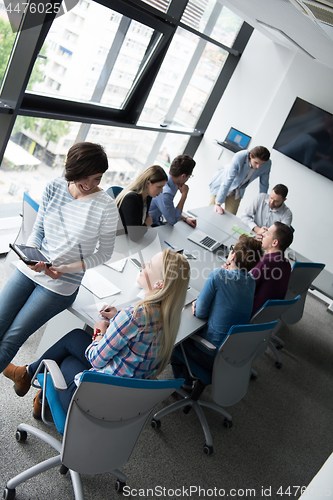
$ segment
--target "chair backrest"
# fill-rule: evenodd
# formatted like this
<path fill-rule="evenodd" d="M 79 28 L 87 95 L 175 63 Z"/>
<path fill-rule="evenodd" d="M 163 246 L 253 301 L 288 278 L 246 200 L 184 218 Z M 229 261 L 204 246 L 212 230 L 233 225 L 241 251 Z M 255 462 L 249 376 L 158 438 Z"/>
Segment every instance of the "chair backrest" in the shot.
<path fill-rule="evenodd" d="M 263 306 L 253 315 L 250 321 L 250 324 L 259 324 L 279 320 L 283 313 L 287 312 L 286 311 L 300 300 L 301 295 L 299 295 L 293 299 L 289 300 L 267 300 Z"/>
<path fill-rule="evenodd" d="M 282 321 L 287 324 L 295 324 L 302 318 L 307 292 L 311 284 L 324 268 L 326 264 L 309 262 L 295 262 L 291 274 L 285 299 L 292 299 L 300 294 L 301 298 L 294 307 L 285 312 L 281 317 Z"/>
<path fill-rule="evenodd" d="M 106 191 L 111 197 L 115 199 L 118 195 L 123 189 L 123 187 L 119 186 L 110 186 Z"/>
<path fill-rule="evenodd" d="M 243 398 L 247 392 L 250 379 L 252 363 L 256 356 L 257 350 L 261 349 L 261 345 L 268 342 L 272 331 L 278 322 L 273 322 L 257 325 L 243 325 L 231 327 L 227 337 L 219 349 L 216 355 L 213 368 L 212 381 L 212 396 L 215 402 L 221 406 L 230 406 L 235 404 Z"/>
<path fill-rule="evenodd" d="M 32 199 L 30 195 L 25 191 L 23 196 L 22 217 L 22 222 L 21 227 L 15 241 L 16 244 L 26 244 L 27 240 L 31 233 L 34 223 L 36 219 L 39 208 L 39 204 Z M 10 275 L 14 268 L 11 264 L 14 261 L 19 259 L 13 250 L 10 250 L 6 256 L 5 265 L 6 274 Z"/>
<path fill-rule="evenodd" d="M 80 384 L 73 397 L 68 411 L 63 441 L 62 458 L 62 463 L 69 468 L 81 473 L 90 474 L 110 472 L 124 465 L 128 460 L 143 427 L 150 413 L 158 403 L 167 397 L 183 383 L 184 379 L 174 380 L 146 380 L 112 376 L 106 374 L 87 371 L 83 373 Z"/>

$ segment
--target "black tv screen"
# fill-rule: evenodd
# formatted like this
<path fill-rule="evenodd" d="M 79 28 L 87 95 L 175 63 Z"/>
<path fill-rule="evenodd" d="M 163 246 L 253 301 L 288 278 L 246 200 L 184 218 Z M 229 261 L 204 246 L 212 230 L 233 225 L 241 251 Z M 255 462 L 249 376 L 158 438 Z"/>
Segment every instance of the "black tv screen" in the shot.
<path fill-rule="evenodd" d="M 333 115 L 297 97 L 276 141 L 273 148 L 300 163 L 332 180 L 333 180 Z"/>

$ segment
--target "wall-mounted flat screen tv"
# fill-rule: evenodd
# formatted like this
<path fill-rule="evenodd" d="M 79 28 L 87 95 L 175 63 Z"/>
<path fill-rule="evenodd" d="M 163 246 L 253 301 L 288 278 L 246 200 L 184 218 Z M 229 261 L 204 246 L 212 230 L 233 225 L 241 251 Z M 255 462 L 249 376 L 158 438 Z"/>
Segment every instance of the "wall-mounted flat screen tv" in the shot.
<path fill-rule="evenodd" d="M 333 115 L 297 97 L 273 147 L 275 149 L 280 152 L 304 165 L 314 171 L 319 173 L 332 180 L 333 180 Z"/>

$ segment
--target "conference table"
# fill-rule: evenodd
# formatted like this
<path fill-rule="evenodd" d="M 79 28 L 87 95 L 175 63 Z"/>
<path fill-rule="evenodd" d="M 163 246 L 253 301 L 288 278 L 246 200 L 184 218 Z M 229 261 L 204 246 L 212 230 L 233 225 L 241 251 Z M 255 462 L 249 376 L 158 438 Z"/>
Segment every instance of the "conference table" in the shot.
<path fill-rule="evenodd" d="M 74 303 L 68 310 L 49 322 L 36 353 L 39 356 L 51 345 L 72 328 L 77 327 L 93 327 L 96 321 L 86 311 L 95 304 L 95 311 L 103 304 L 109 304 L 113 301 L 112 305 L 119 310 L 140 300 L 140 289 L 136 283 L 139 270 L 130 261 L 131 256 L 142 263 L 147 262 L 157 253 L 171 247 L 191 254 L 196 258 L 188 260 L 191 268 L 190 288 L 188 291 L 186 303 L 182 313 L 181 322 L 176 341 L 176 345 L 197 331 L 204 325 L 205 321 L 193 316 L 191 303 L 197 296 L 202 289 L 211 271 L 220 266 L 226 261 L 222 251 L 210 252 L 188 239 L 197 228 L 229 248 L 237 242 L 241 232 L 251 233 L 248 227 L 236 216 L 228 212 L 221 215 L 215 212 L 213 206 L 190 209 L 186 212 L 197 219 L 197 225 L 196 229 L 181 221 L 173 226 L 166 224 L 155 228 L 151 228 L 137 241 L 132 241 L 125 233 L 117 236 L 112 257 L 108 263 L 87 271 L 85 278 Z M 92 270 L 94 275 L 94 281 L 105 281 L 118 290 L 115 294 L 111 294 L 101 297 L 87 288 Z M 326 273 L 330 276 L 319 279 L 321 275 L 313 282 L 313 287 L 333 298 L 333 292 L 330 288 L 332 282 L 330 273 Z M 291 261 L 310 261 L 306 257 L 288 248 L 287 255 Z M 121 261 L 124 266 L 121 271 L 110 267 L 111 264 L 118 268 Z"/>

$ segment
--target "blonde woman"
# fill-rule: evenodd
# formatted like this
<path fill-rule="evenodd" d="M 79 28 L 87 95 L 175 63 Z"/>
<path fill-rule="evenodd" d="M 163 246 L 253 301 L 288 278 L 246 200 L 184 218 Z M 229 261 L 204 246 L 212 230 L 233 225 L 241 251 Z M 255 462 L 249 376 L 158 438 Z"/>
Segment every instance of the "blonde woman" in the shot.
<path fill-rule="evenodd" d="M 163 168 L 158 165 L 154 165 L 145 169 L 139 176 L 139 177 L 128 186 L 117 196 L 116 201 L 121 219 L 126 233 L 133 239 L 137 239 L 142 236 L 146 232 L 148 227 L 152 225 L 152 218 L 149 213 L 149 209 L 152 198 L 158 196 L 163 190 L 168 178 Z"/>
<path fill-rule="evenodd" d="M 169 249 L 155 255 L 143 268 L 137 280 L 145 292 L 145 298 L 137 304 L 119 311 L 112 307 L 101 313 L 104 319 L 95 324 L 93 339 L 85 330 L 77 329 L 71 331 L 43 354 L 39 360 L 28 366 L 17 367 L 13 366 L 14 391 L 22 397 L 28 392 L 31 380 L 42 359 L 54 359 L 60 367 L 67 384 L 67 389 L 59 394 L 61 404 L 66 412 L 78 384 L 83 370 L 92 370 L 119 376 L 141 378 L 154 378 L 164 370 L 170 358 L 178 331 L 190 275 L 190 268 L 186 258 Z M 34 398 L 34 418 L 41 418 L 40 390 Z"/>

